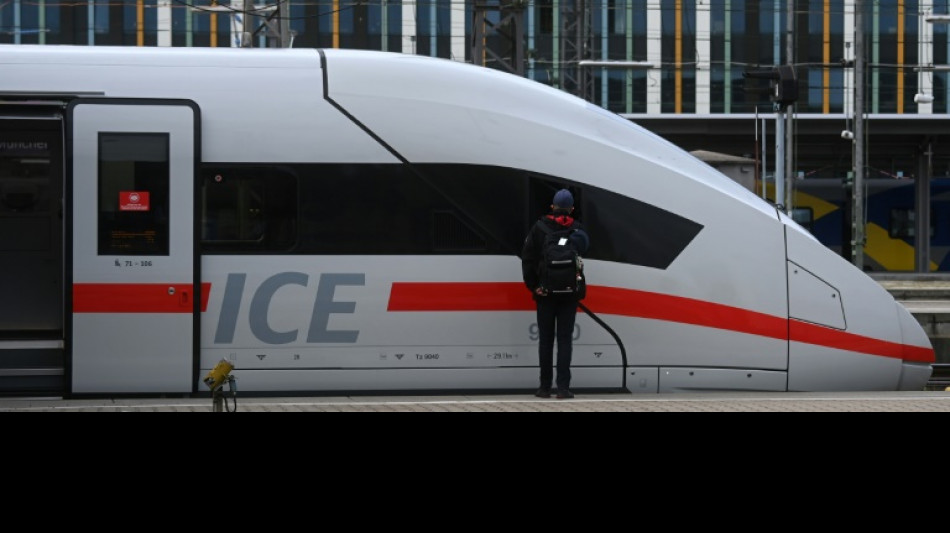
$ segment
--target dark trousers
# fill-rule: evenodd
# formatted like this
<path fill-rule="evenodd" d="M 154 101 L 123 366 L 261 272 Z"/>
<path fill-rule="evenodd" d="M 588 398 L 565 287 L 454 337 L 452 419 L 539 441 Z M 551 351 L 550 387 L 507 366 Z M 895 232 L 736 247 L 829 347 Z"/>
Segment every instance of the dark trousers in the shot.
<path fill-rule="evenodd" d="M 556 382 L 557 388 L 569 389 L 571 381 L 572 339 L 578 305 L 573 297 L 548 296 L 537 298 L 537 315 L 539 338 L 540 388 L 551 388 L 554 375 L 553 370 L 555 338 L 557 342 L 557 377 Z"/>

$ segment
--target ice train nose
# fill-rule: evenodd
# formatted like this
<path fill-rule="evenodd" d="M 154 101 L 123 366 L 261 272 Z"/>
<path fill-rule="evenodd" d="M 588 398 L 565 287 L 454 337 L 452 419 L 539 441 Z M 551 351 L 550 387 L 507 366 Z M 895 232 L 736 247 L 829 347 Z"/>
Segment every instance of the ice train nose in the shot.
<path fill-rule="evenodd" d="M 935 353 L 928 335 L 917 319 L 878 282 L 795 226 L 788 226 L 787 237 L 789 313 L 790 336 L 788 390 L 793 391 L 876 390 L 923 390 L 929 380 L 935 360 Z"/>

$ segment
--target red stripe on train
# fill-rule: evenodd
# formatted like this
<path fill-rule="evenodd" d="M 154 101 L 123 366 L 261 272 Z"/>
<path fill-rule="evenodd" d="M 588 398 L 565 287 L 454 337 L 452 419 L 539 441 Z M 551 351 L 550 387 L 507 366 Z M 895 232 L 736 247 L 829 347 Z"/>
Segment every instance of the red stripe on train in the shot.
<path fill-rule="evenodd" d="M 935 349 L 890 342 L 854 334 L 822 326 L 793 319 L 789 321 L 791 340 L 834 348 L 895 358 L 913 362 L 935 363 Z"/>
<path fill-rule="evenodd" d="M 189 313 L 193 311 L 192 292 L 192 284 L 118 284 L 96 283 L 79 283 L 73 285 L 73 313 Z M 208 298 L 210 291 L 210 283 L 201 283 L 201 312 L 206 311 Z"/>
<path fill-rule="evenodd" d="M 930 363 L 935 361 L 934 349 L 888 342 L 800 321 L 689 298 L 636 290 L 597 286 L 589 286 L 585 305 L 595 313 L 644 318 L 690 324 L 773 338 L 919 362 Z M 426 283 L 422 282 L 393 283 L 388 307 L 389 311 L 532 311 L 536 308 L 530 294 L 521 282 Z"/>

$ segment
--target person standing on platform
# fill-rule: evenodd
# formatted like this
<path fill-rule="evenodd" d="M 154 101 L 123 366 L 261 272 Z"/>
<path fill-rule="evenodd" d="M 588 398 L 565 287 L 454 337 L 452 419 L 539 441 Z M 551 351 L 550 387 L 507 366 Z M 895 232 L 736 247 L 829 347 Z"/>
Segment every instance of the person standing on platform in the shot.
<path fill-rule="evenodd" d="M 554 195 L 549 214 L 542 217 L 532 227 L 525 239 L 521 255 L 523 279 L 536 304 L 539 339 L 539 357 L 540 381 L 535 396 L 548 399 L 552 393 L 552 385 L 556 385 L 556 397 L 560 399 L 573 398 L 571 384 L 572 339 L 579 299 L 583 297 L 582 277 L 579 256 L 586 253 L 589 246 L 589 237 L 582 223 L 574 218 L 574 197 L 568 189 L 561 189 Z M 556 382 L 554 374 L 554 352 L 555 340 L 557 345 Z M 562 269 L 556 264 L 572 261 L 567 269 Z"/>

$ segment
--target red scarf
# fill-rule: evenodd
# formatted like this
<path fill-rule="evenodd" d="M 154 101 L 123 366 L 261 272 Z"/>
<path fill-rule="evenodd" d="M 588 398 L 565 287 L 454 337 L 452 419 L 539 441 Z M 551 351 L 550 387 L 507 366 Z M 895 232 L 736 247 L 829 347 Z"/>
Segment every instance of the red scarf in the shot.
<path fill-rule="evenodd" d="M 554 215 L 546 215 L 548 219 L 550 219 L 565 227 L 568 227 L 572 225 L 574 221 L 573 217 L 566 215 L 560 215 L 556 216 Z"/>

